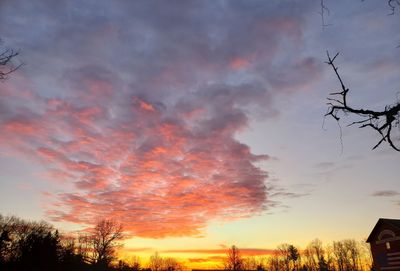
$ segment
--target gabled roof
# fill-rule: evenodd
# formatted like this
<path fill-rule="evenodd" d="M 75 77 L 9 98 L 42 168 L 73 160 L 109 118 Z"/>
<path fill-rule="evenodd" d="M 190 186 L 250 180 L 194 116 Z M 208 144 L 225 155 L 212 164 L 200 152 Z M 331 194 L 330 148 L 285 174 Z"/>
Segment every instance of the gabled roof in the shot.
<path fill-rule="evenodd" d="M 400 219 L 394 219 L 380 218 L 374 227 L 368 238 L 367 238 L 366 242 L 371 243 L 372 240 L 371 240 L 377 230 L 380 226 L 380 225 L 384 224 L 389 225 L 396 228 L 400 230 Z"/>

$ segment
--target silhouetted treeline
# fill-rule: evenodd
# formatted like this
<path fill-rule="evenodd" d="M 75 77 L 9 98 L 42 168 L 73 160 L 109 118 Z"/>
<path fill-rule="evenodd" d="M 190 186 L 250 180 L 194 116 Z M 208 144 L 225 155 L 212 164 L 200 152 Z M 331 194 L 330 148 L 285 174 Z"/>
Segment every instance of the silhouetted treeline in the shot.
<path fill-rule="evenodd" d="M 321 240 L 315 239 L 307 245 L 303 251 L 291 244 L 283 244 L 278 246 L 273 254 L 267 257 L 242 257 L 239 249 L 234 246 L 227 252 L 227 256 L 223 264 L 226 270 L 238 271 L 245 270 L 274 271 L 369 271 L 373 270 L 372 259 L 368 245 L 364 241 L 360 242 L 350 239 L 339 241 L 335 241 L 331 244 L 323 246 Z"/>
<path fill-rule="evenodd" d="M 139 271 L 139 265 L 132 265 L 119 261 L 117 265 L 112 266 L 110 261 L 114 260 L 114 241 L 121 237 L 121 229 L 117 224 L 107 220 L 100 221 L 93 231 L 78 238 L 63 236 L 52 226 L 45 222 L 38 222 L 26 221 L 13 216 L 4 217 L 0 215 L 0 270 L 5 271 L 52 271 L 57 270 L 64 271 L 102 271 L 110 270 L 133 271 Z"/>
<path fill-rule="evenodd" d="M 122 226 L 113 220 L 100 220 L 94 228 L 78 236 L 69 236 L 60 234 L 53 226 L 45 222 L 38 222 L 26 221 L 13 216 L 0 216 L 0 271 L 9 271 L 108 271 L 181 271 L 187 269 L 180 263 L 172 258 L 165 258 L 156 253 L 150 257 L 147 265 L 142 268 L 139 257 L 132 257 L 130 261 L 118 260 L 115 256 L 115 250 L 119 245 L 118 241 L 122 238 Z M 307 247 L 303 250 L 290 244 L 283 244 L 277 247 L 272 255 L 265 257 L 242 257 L 240 250 L 234 246 L 227 251 L 227 256 L 221 269 L 236 271 L 248 270 L 271 271 L 369 271 L 373 269 L 369 248 L 365 242 L 359 242 L 350 239 L 334 242 L 325 246 L 317 239 L 309 243 Z"/>

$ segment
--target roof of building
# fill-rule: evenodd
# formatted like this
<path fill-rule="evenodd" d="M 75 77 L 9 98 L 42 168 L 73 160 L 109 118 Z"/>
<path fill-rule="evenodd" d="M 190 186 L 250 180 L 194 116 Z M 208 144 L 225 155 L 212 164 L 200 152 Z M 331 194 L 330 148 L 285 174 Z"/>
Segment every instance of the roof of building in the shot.
<path fill-rule="evenodd" d="M 372 239 L 372 238 L 375 234 L 376 230 L 378 229 L 380 225 L 384 224 L 391 225 L 391 226 L 399 229 L 400 231 L 400 219 L 394 219 L 380 218 L 374 227 L 366 241 L 366 242 L 371 243 Z"/>

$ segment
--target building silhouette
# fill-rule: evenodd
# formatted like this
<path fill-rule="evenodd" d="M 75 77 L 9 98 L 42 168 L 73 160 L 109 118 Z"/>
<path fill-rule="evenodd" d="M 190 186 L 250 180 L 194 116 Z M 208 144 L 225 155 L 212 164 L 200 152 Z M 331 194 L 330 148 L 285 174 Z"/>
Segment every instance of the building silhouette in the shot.
<path fill-rule="evenodd" d="M 374 264 L 374 270 L 379 271 L 383 271 L 400 270 L 400 219 L 388 219 L 380 218 L 373 229 L 368 238 L 367 241 L 370 245 Z"/>

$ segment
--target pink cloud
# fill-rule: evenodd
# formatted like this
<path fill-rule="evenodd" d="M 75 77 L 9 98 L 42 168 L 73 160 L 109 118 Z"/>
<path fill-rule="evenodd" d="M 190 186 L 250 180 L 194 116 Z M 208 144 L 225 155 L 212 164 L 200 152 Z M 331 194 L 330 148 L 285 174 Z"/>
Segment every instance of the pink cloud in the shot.
<path fill-rule="evenodd" d="M 241 58 L 237 57 L 239 58 L 234 58 L 230 63 L 229 65 L 232 69 L 239 70 L 247 67 L 250 63 L 248 60 Z"/>
<path fill-rule="evenodd" d="M 11 143 L 20 148 L 20 152 L 27 155 L 47 168 L 47 177 L 60 184 L 66 183 L 73 184 L 74 189 L 50 197 L 47 213 L 52 220 L 90 224 L 95 223 L 99 217 L 113 218 L 122 222 L 129 233 L 137 236 L 157 238 L 172 236 L 200 235 L 210 219 L 232 220 L 252 215 L 264 211 L 267 194 L 264 182 L 268 174 L 253 165 L 254 161 L 268 159 L 268 156 L 253 155 L 248 146 L 233 138 L 234 133 L 246 126 L 247 119 L 243 113 L 235 108 L 235 101 L 217 98 L 213 103 L 208 103 L 199 111 L 201 99 L 195 97 L 184 110 L 179 100 L 174 104 L 158 106 L 157 111 L 151 99 L 135 98 L 133 106 L 130 102 L 110 114 L 111 101 L 97 106 L 96 97 L 78 99 L 74 97 L 58 98 L 41 98 L 36 101 L 39 109 L 37 114 L 20 113 L 18 118 L 12 110 L 0 123 L 2 145 Z M 95 86 L 105 86 L 85 78 L 82 83 L 84 87 L 89 86 L 99 91 Z M 25 103 L 18 97 L 2 96 L 2 100 Z M 188 115 L 201 113 L 201 118 L 182 118 L 188 111 Z M 116 103 L 123 103 L 126 99 L 122 95 Z M 75 82 L 75 87 L 80 88 L 79 83 Z"/>
<path fill-rule="evenodd" d="M 47 178 L 52 178 L 59 187 L 47 207 L 47 213 L 53 220 L 92 224 L 102 217 L 118 219 L 129 233 L 137 236 L 159 238 L 170 236 L 200 235 L 210 220 L 232 220 L 255 215 L 272 206 L 265 183 L 269 176 L 256 162 L 268 160 L 269 155 L 256 155 L 249 146 L 238 141 L 236 135 L 248 127 L 250 113 L 254 107 L 273 112 L 273 94 L 268 86 L 280 89 L 293 88 L 306 85 L 317 68 L 313 60 L 306 57 L 292 63 L 290 69 L 278 69 L 283 65 L 278 58 L 280 47 L 288 39 L 298 47 L 303 35 L 299 18 L 290 14 L 282 17 L 262 12 L 257 16 L 244 11 L 245 20 L 234 20 L 224 26 L 194 24 L 194 31 L 185 28 L 186 12 L 174 14 L 178 20 L 163 17 L 166 13 L 160 13 L 155 22 L 137 22 L 131 33 L 119 32 L 118 25 L 98 25 L 91 21 L 78 23 L 79 31 L 70 31 L 68 24 L 54 32 L 57 42 L 46 54 L 61 57 L 58 69 L 62 73 L 43 68 L 44 74 L 35 83 L 18 73 L 15 81 L 6 82 L 0 96 L 0 145 L 13 149 L 45 167 Z M 99 42 L 103 34 L 116 39 L 126 40 L 124 35 L 136 35 L 130 41 L 117 44 L 122 48 L 109 48 Z M 230 80 L 234 69 L 252 73 L 237 80 Z M 40 85 L 51 75 L 57 77 L 57 85 L 49 87 Z M 122 52 L 130 57 L 115 58 L 111 52 Z M 231 20 L 237 12 L 233 11 L 221 20 Z M 60 55 L 59 48 L 64 48 L 68 55 Z M 72 33 L 71 40 L 60 38 Z M 165 20 L 160 29 L 158 19 Z M 285 74 L 277 74 L 276 70 L 285 70 Z M 140 16 L 133 16 L 139 20 L 145 20 Z M 82 31 L 88 27 L 94 27 L 89 31 Z"/>

